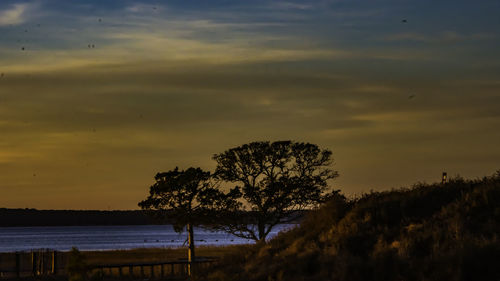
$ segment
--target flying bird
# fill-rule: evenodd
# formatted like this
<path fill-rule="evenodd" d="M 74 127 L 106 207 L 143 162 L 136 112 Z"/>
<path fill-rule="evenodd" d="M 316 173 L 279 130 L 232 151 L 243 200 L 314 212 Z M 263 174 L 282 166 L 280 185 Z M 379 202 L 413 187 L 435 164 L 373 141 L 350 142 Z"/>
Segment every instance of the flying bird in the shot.
<path fill-rule="evenodd" d="M 25 47 L 22 47 L 21 50 L 24 51 L 25 49 Z"/>
<path fill-rule="evenodd" d="M 407 21 L 408 20 L 404 19 L 403 18 L 402 23 L 407 23 Z"/>
<path fill-rule="evenodd" d="M 411 95 L 407 98 L 412 99 L 416 96 L 413 94 Z"/>

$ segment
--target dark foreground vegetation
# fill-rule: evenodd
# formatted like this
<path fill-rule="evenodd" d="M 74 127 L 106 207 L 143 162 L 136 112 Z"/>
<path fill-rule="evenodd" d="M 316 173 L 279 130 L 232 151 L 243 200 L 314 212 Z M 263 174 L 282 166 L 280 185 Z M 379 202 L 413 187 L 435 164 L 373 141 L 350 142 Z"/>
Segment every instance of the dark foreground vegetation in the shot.
<path fill-rule="evenodd" d="M 445 184 L 417 184 L 413 188 L 370 193 L 351 201 L 339 195 L 321 208 L 306 217 L 299 227 L 279 235 L 267 243 L 260 243 L 241 252 L 228 255 L 215 267 L 201 278 L 208 280 L 289 280 L 385 280 L 500 280 L 500 172 L 493 176 L 475 180 L 456 178 Z"/>

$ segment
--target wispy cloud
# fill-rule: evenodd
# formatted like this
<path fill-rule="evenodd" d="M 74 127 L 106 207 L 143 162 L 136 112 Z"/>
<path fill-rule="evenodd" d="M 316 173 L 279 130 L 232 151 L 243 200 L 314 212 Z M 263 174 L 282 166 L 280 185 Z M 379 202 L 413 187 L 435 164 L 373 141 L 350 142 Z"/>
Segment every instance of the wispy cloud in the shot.
<path fill-rule="evenodd" d="M 487 40 L 496 39 L 497 35 L 493 33 L 482 32 L 466 34 L 455 31 L 444 31 L 439 33 L 429 34 L 411 32 L 391 34 L 383 38 L 387 41 L 407 41 L 430 42 L 438 42 L 436 43 L 445 42 L 473 41 L 478 40 Z"/>
<path fill-rule="evenodd" d="M 422 34 L 418 33 L 412 33 L 408 32 L 410 33 L 402 33 L 392 34 L 385 37 L 386 40 L 389 41 L 398 41 L 402 40 L 415 41 L 429 41 L 430 39 L 431 38 L 427 35 Z"/>
<path fill-rule="evenodd" d="M 7 9 L 2 11 L 0 11 L 0 26 L 12 25 L 16 25 L 24 23 L 26 20 L 27 11 L 32 8 L 33 8 L 33 4 L 14 4 Z"/>
<path fill-rule="evenodd" d="M 277 2 L 272 4 L 271 7 L 276 9 L 295 10 L 310 10 L 314 8 L 313 5 L 309 4 L 297 3 L 292 2 L 288 2 L 284 1 L 286 2 Z"/>
<path fill-rule="evenodd" d="M 124 9 L 128 12 L 137 13 L 147 13 L 156 12 L 164 10 L 164 8 L 163 6 L 148 4 L 136 3 L 138 4 L 130 5 L 132 6 L 128 6 Z"/>

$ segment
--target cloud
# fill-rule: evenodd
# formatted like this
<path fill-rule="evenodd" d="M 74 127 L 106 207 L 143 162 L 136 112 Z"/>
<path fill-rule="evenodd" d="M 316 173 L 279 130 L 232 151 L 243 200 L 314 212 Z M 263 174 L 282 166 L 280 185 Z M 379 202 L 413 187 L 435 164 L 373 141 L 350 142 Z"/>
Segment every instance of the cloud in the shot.
<path fill-rule="evenodd" d="M 308 4 L 298 3 L 288 2 L 284 1 L 286 2 L 278 2 L 271 4 L 271 8 L 276 9 L 280 9 L 289 10 L 287 9 L 294 10 L 310 10 L 314 8 L 312 5 Z"/>
<path fill-rule="evenodd" d="M 441 43 L 446 42 L 451 43 L 465 41 L 488 40 L 492 40 L 497 38 L 497 35 L 494 33 L 483 32 L 473 33 L 462 33 L 455 31 L 443 31 L 437 33 L 431 34 L 427 34 L 411 32 L 399 33 L 391 34 L 384 37 L 385 41 L 410 41 L 432 43 Z"/>
<path fill-rule="evenodd" d="M 140 3 L 129 6 L 128 5 L 125 9 L 125 11 L 135 13 L 147 13 L 151 16 L 151 12 L 156 12 L 164 10 L 164 7 L 160 5 L 144 4 Z"/>
<path fill-rule="evenodd" d="M 415 41 L 428 41 L 430 40 L 429 36 L 423 34 L 417 33 L 395 33 L 397 34 L 392 34 L 385 37 L 386 40 L 389 41 L 398 41 L 402 40 Z"/>
<path fill-rule="evenodd" d="M 18 25 L 24 23 L 26 20 L 27 12 L 29 9 L 33 8 L 33 5 L 27 4 L 14 4 L 8 9 L 1 11 L 0 12 L 0 26 L 14 25 Z"/>

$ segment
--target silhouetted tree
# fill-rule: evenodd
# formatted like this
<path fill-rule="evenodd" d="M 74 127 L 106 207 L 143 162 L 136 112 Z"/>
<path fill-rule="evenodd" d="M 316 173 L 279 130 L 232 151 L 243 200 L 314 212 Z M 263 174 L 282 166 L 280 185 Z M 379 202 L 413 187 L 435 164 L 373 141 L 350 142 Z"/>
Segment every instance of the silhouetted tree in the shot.
<path fill-rule="evenodd" d="M 330 168 L 332 161 L 332 152 L 328 150 L 322 150 L 315 144 L 287 141 L 267 142 L 254 142 L 230 149 L 220 154 L 216 154 L 213 158 L 218 163 L 214 175 L 217 179 L 238 184 L 224 198 L 226 204 L 232 200 L 240 203 L 228 205 L 239 207 L 219 215 L 218 222 L 213 227 L 243 238 L 257 240 L 265 240 L 266 237 L 276 225 L 289 222 L 296 219 L 296 215 L 325 201 L 338 191 L 328 192 L 327 181 L 338 176 L 338 173 Z"/>
<path fill-rule="evenodd" d="M 150 192 L 149 196 L 138 204 L 143 210 L 147 210 L 149 215 L 162 220 L 166 220 L 173 222 L 174 230 L 181 233 L 186 226 L 188 234 L 188 258 L 190 262 L 195 259 L 193 226 L 201 224 L 209 214 L 206 212 L 210 209 L 215 209 L 213 205 L 217 197 L 223 194 L 213 187 L 210 181 L 211 176 L 210 172 L 206 172 L 198 168 L 190 168 L 181 171 L 177 168 L 163 173 L 158 173 L 155 177 L 156 182 L 150 187 Z"/>

